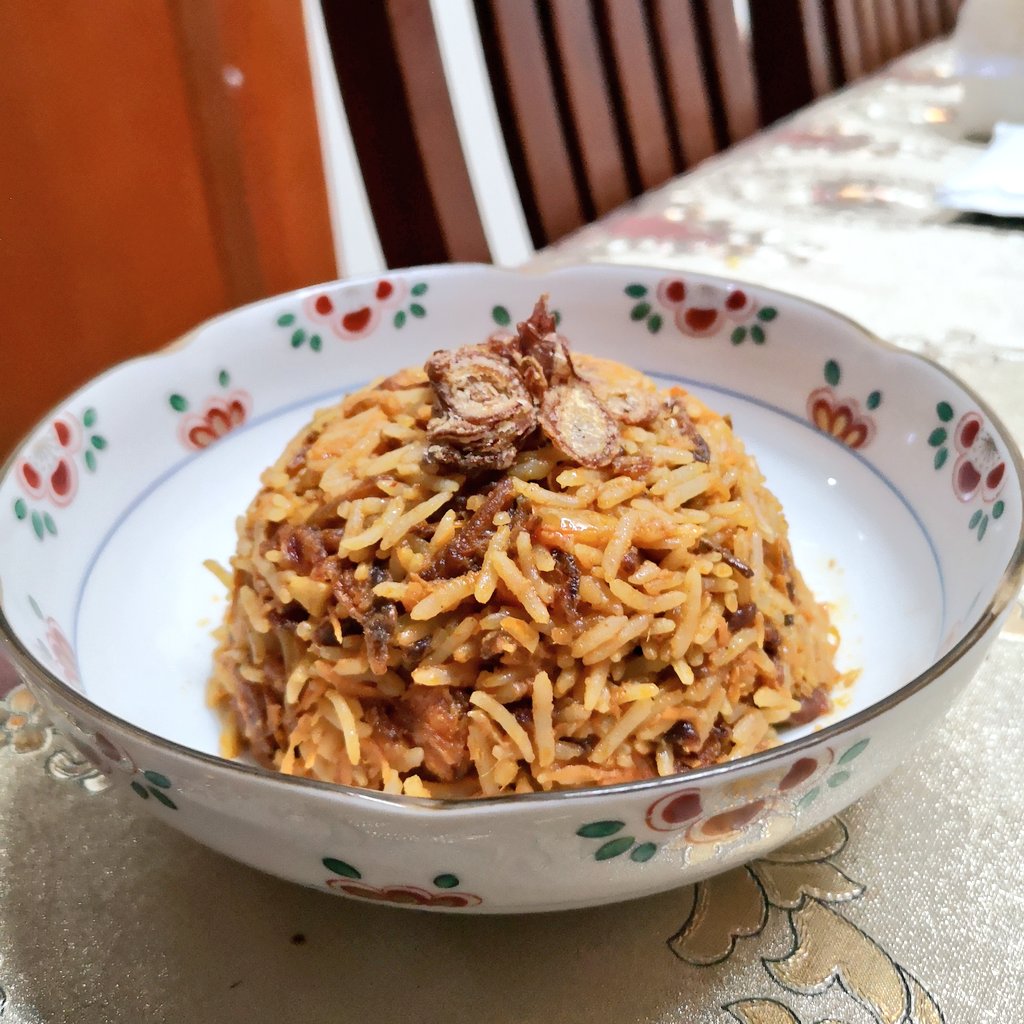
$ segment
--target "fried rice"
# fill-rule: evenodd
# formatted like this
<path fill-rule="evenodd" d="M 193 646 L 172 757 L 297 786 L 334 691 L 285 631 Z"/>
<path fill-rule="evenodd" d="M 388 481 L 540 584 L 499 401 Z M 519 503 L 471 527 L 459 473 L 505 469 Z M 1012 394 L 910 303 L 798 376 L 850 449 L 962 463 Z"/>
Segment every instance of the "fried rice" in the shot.
<path fill-rule="evenodd" d="M 663 391 L 649 378 L 620 364 L 570 352 L 542 301 L 516 332 L 431 357 L 425 367 L 403 370 L 319 411 L 262 477 L 262 488 L 241 520 L 208 697 L 224 716 L 223 753 L 231 758 L 247 751 L 260 764 L 291 775 L 415 796 L 468 797 L 553 790 L 666 776 L 760 751 L 779 742 L 778 727 L 808 721 L 829 710 L 837 639 L 826 608 L 815 600 L 793 562 L 784 513 L 728 421 L 678 386 Z"/>

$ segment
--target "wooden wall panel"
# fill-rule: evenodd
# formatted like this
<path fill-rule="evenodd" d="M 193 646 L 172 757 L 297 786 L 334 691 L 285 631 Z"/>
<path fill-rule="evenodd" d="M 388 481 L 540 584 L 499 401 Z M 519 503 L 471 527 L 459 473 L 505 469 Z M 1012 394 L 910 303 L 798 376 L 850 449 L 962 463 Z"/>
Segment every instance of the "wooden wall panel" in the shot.
<path fill-rule="evenodd" d="M 264 296 L 318 282 L 334 279 L 337 274 L 307 48 L 299 0 L 216 0 L 220 12 L 224 67 L 242 71 L 243 82 L 228 91 L 234 107 L 247 202 L 252 218 Z"/>
<path fill-rule="evenodd" d="M 299 4 L 279 0 L 244 6 L 241 0 L 217 0 L 216 66 L 218 87 L 237 118 L 237 177 L 218 191 L 210 181 L 209 133 L 203 134 L 196 120 L 195 79 L 187 74 L 174 4 L 120 0 L 39 4 L 34 0 L 8 0 L 0 6 L 0 124 L 0 410 L 0 453 L 7 451 L 41 414 L 74 388 L 113 363 L 164 344 L 203 319 L 246 299 L 332 276 L 334 263 Z M 252 229 L 259 278 L 252 290 L 240 293 L 224 255 L 223 198 L 240 196 Z M 232 87 L 223 73 L 229 64 L 242 72 L 243 84 Z"/>
<path fill-rule="evenodd" d="M 59 19 L 30 2 L 0 4 L 0 32 L 6 57 L 0 66 L 0 113 L 5 129 L 0 165 L 3 195 L 0 211 L 0 351 L 3 399 L 0 446 L 5 452 L 36 416 L 104 366 L 166 340 L 227 303 L 169 21 L 162 5 L 126 3 L 104 5 L 109 17 L 96 16 L 102 5 L 66 3 Z"/>

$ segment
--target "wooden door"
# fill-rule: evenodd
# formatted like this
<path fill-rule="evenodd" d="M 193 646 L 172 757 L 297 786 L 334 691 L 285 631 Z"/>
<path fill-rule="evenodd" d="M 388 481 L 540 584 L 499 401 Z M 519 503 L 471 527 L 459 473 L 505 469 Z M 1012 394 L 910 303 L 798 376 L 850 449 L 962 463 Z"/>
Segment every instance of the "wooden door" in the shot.
<path fill-rule="evenodd" d="M 55 0 L 6 0 L 0 7 L 0 124 L 0 398 L 0 454 L 7 452 L 38 417 L 65 395 L 110 364 L 163 345 L 208 316 L 254 299 L 336 275 L 301 7 L 295 0 L 145 0 Z"/>

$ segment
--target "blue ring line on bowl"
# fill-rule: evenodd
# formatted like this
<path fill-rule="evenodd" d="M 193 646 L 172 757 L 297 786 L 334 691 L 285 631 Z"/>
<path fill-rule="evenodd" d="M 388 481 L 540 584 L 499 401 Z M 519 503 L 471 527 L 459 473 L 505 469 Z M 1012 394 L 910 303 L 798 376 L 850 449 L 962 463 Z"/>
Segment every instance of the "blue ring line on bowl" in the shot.
<path fill-rule="evenodd" d="M 908 499 L 891 480 L 862 454 L 832 435 L 819 430 L 798 414 L 793 413 L 762 400 L 730 388 L 686 377 L 661 372 L 645 371 L 650 376 L 680 383 L 691 389 L 700 389 L 743 401 L 771 412 L 796 424 L 842 449 L 845 454 L 852 456 L 883 484 L 903 505 L 919 529 L 928 546 L 934 562 L 940 585 L 941 604 L 939 643 L 946 633 L 947 596 L 944 572 L 938 549 L 928 529 Z"/>
<path fill-rule="evenodd" d="M 198 457 L 202 457 L 206 450 L 197 455 L 191 454 L 175 463 L 145 486 L 115 519 L 88 560 L 85 567 L 75 598 L 71 629 L 72 644 L 74 651 L 78 650 L 80 614 L 85 592 L 97 562 L 112 539 L 141 503 Z M 356 383 L 352 388 L 343 390 L 333 389 L 293 401 L 257 416 L 231 432 L 231 436 L 236 438 L 265 423 L 295 411 L 305 406 L 340 400 L 345 395 L 367 386 L 370 381 Z"/>
<path fill-rule="evenodd" d="M 927 544 L 936 568 L 941 596 L 940 639 L 945 636 L 947 600 L 944 572 L 937 548 L 926 526 L 908 499 L 890 479 L 861 454 L 830 435 L 819 430 L 802 417 L 765 401 L 737 390 L 688 377 L 649 370 L 644 372 L 650 377 L 682 384 L 690 390 L 702 390 L 748 403 L 791 421 L 816 436 L 827 440 L 843 450 L 844 454 L 851 455 L 876 477 L 898 499 L 914 521 Z M 203 453 L 180 460 L 150 482 L 121 512 L 107 531 L 87 563 L 76 594 L 72 623 L 72 640 L 74 649 L 78 650 L 80 615 L 85 593 L 97 562 L 112 539 L 141 503 Z M 232 432 L 232 437 L 237 437 L 263 424 L 307 406 L 317 406 L 363 388 L 370 382 L 360 382 L 343 391 L 333 390 L 305 397 L 264 413 Z"/>

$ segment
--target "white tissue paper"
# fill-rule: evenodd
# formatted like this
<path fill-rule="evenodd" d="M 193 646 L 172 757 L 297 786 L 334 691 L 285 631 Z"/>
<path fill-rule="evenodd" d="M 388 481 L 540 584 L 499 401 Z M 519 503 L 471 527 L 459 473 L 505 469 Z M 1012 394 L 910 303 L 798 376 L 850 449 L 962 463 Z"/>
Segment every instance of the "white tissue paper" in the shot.
<path fill-rule="evenodd" d="M 1024 124 L 999 123 L 995 127 L 991 143 L 981 156 L 956 173 L 941 186 L 937 196 L 941 205 L 958 210 L 983 213 L 1005 217 L 1024 217 Z"/>

